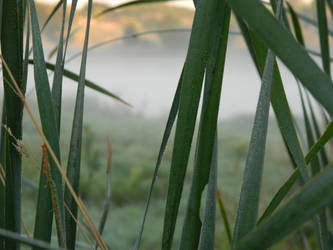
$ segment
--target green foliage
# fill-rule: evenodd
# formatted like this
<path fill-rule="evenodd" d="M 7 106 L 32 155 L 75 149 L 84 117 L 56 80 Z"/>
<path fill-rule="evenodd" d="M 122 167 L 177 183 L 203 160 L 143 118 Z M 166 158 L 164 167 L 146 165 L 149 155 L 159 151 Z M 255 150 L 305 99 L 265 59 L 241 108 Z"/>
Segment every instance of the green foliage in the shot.
<path fill-rule="evenodd" d="M 228 0 L 194 1 L 195 9 L 192 23 L 193 12 L 183 8 L 175 8 L 161 0 L 136 0 L 110 7 L 99 5 L 93 10 L 93 1 L 77 12 L 79 20 L 87 19 L 84 35 L 77 30 L 76 36 L 84 37 L 83 51 L 69 59 L 82 55 L 80 74 L 65 69 L 66 56 L 74 25 L 77 1 L 72 1 L 71 9 L 67 9 L 67 1 L 60 1 L 54 6 L 39 5 L 37 12 L 34 0 L 0 1 L 2 79 L 4 88 L 0 149 L 0 249 L 19 249 L 21 243 L 37 249 L 53 249 L 52 236 L 56 232 L 59 247 L 73 249 L 79 244 L 106 249 L 106 242 L 114 249 L 159 249 L 208 249 L 221 248 L 246 249 L 311 247 L 332 250 L 331 233 L 333 171 L 328 143 L 333 135 L 333 126 L 327 115 L 333 116 L 333 88 L 330 72 L 331 63 L 329 42 L 332 32 L 329 28 L 325 0 L 316 0 L 316 21 L 299 14 L 301 7 L 281 0 L 266 5 L 256 0 Z M 174 46 L 165 35 L 192 26 L 187 54 L 161 143 L 156 135 L 161 133 L 161 120 L 149 121 L 127 114 L 112 113 L 112 119 L 103 115 L 101 110 L 84 111 L 85 91 L 87 87 L 130 106 L 127 102 L 86 78 L 89 34 L 102 23 L 109 27 L 113 22 L 119 37 L 97 43 L 91 48 L 96 48 L 107 43 L 155 33 L 172 50 Z M 231 26 L 236 26 L 230 13 L 234 13 L 249 52 L 261 79 L 261 85 L 257 107 L 253 121 L 236 120 L 237 125 L 218 120 L 222 89 L 222 83 Z M 283 83 L 280 63 L 284 63 L 299 85 L 305 129 L 295 129 L 296 117 L 291 114 Z M 313 51 L 321 60 L 322 70 L 310 56 L 301 20 L 317 28 L 320 52 Z M 62 85 L 64 76 L 77 82 L 77 93 L 73 115 L 66 107 L 62 97 Z M 28 76 L 28 63 L 33 67 L 37 101 L 32 105 L 24 100 Z M 57 59 L 54 64 L 45 61 L 43 30 L 56 42 Z M 274 130 L 269 124 L 275 120 L 268 118 L 271 104 L 278 124 Z M 34 223 L 33 238 L 23 236 L 21 226 L 29 237 L 24 221 L 31 227 Z M 27 149 L 22 142 L 22 128 L 32 143 Z M 98 232 L 79 196 L 89 208 L 93 221 L 101 223 Z M 34 125 L 23 119 L 24 106 Z M 222 220 L 215 220 L 217 201 Z M 82 244 L 79 230 L 89 233 Z M 52 89 L 47 70 L 54 72 Z M 67 176 L 60 164 L 62 158 L 67 165 Z M 105 147 L 111 130 L 112 146 Z M 94 40 L 106 35 L 100 29 Z M 307 146 L 302 144 L 298 137 L 306 137 Z M 294 37 L 289 26 L 289 14 L 293 25 Z M 22 182 L 31 189 L 21 192 Z M 328 124 L 322 133 L 322 117 Z M 169 137 L 174 135 L 173 146 L 168 145 Z M 84 126 L 84 113 L 91 120 Z M 133 17 L 141 13 L 140 23 Z M 36 210 L 35 218 L 26 214 Z M 327 1 L 328 8 L 332 11 L 332 1 Z M 40 18 L 46 21 L 40 29 Z M 154 44 L 153 37 L 145 46 Z M 149 189 L 147 204 L 143 203 Z M 321 116 L 315 113 L 318 105 Z M 61 24 L 59 34 L 56 21 Z M 155 156 L 158 152 L 157 160 L 154 168 Z M 21 199 L 27 205 L 21 207 Z M 175 121 L 175 132 L 171 133 Z M 84 219 L 82 223 L 79 209 Z M 217 185 L 222 193 L 216 191 Z"/>

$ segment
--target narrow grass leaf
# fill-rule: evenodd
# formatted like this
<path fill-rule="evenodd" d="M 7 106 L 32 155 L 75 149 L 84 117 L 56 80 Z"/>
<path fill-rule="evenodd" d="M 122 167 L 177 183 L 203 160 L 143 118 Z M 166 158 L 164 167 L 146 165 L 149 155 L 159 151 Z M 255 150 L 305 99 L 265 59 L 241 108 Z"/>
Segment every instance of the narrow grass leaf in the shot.
<path fill-rule="evenodd" d="M 246 20 L 248 24 L 267 45 L 268 47 L 272 49 L 281 60 L 312 94 L 325 108 L 333 116 L 333 99 L 329 97 L 333 95 L 333 84 L 329 77 L 324 73 L 319 68 L 306 52 L 304 48 L 296 42 L 288 31 L 283 28 L 283 27 L 258 0 L 243 1 L 239 0 L 227 0 L 236 13 Z M 256 16 L 252 14 L 256 12 Z M 317 82 L 314 86 L 313 82 Z"/>
<path fill-rule="evenodd" d="M 131 107 L 132 105 L 128 103 L 124 100 L 118 96 L 112 93 L 96 84 L 89 80 L 85 79 L 85 85 L 93 90 L 94 90 L 100 93 L 115 99 L 115 100 L 119 101 L 124 104 Z M 79 82 L 79 75 L 78 75 L 75 73 L 66 69 L 64 69 L 63 74 L 66 77 L 76 82 Z M 47 62 L 46 61 L 46 65 L 47 69 L 54 71 L 55 69 L 55 65 L 51 63 Z M 34 64 L 34 62 L 33 60 L 29 60 L 29 64 Z"/>
<path fill-rule="evenodd" d="M 44 30 L 52 19 L 58 10 L 63 4 L 63 0 L 60 0 L 55 6 L 52 10 L 50 14 L 48 16 L 43 25 L 42 24 L 41 32 L 45 31 Z"/>
<path fill-rule="evenodd" d="M 216 196 L 217 174 L 217 151 L 218 153 L 217 146 L 217 135 L 216 135 L 214 144 L 214 148 L 210 170 L 207 192 L 206 203 L 205 208 L 204 219 L 203 223 L 199 246 L 198 250 L 213 250 L 215 241 L 215 229 L 216 207 Z"/>
<path fill-rule="evenodd" d="M 275 60 L 275 56 L 273 52 L 269 50 L 266 61 L 262 81 L 262 86 L 260 92 L 259 99 L 254 122 L 246 164 L 244 172 L 243 180 L 239 203 L 238 207 L 235 227 L 233 235 L 233 244 L 235 244 L 250 231 L 255 227 L 258 215 L 259 199 L 260 190 L 264 156 L 268 123 L 269 112 L 271 91 Z"/>
<path fill-rule="evenodd" d="M 160 166 L 163 157 L 167 144 L 169 138 L 178 112 L 180 97 L 182 83 L 183 75 L 183 71 L 182 71 L 174 97 L 168 117 L 167 123 L 164 132 L 163 136 L 162 141 L 156 163 L 153 176 L 151 185 L 149 191 L 143 218 L 139 231 L 139 234 L 136 242 L 135 249 L 139 250 L 141 242 L 143 232 L 146 219 L 150 203 L 152 194 L 155 184 Z"/>
<path fill-rule="evenodd" d="M 2 55 L 11 71 L 14 78 L 23 91 L 22 75 L 23 73 L 23 30 L 22 1 L 1 1 L 2 20 L 1 23 L 1 49 Z M 6 182 L 4 202 L 5 207 L 4 222 L 4 228 L 14 232 L 20 233 L 21 203 L 21 154 L 14 148 L 15 140 L 12 136 L 8 136 L 3 145 L 2 150 L 4 168 L 6 172 Z M 3 69 L 4 92 L 3 105 L 5 108 L 5 116 L 2 122 L 11 129 L 14 137 L 18 139 L 22 139 L 22 125 L 23 105 L 13 90 L 13 82 L 9 77 L 9 73 L 7 69 Z M 19 245 L 14 241 L 7 238 L 5 241 L 4 249 L 18 249 Z M 9 79 L 7 84 L 4 79 Z"/>
<path fill-rule="evenodd" d="M 162 246 L 163 250 L 171 249 L 173 236 L 176 223 L 180 200 L 182 192 L 187 165 L 192 142 L 193 135 L 197 113 L 202 86 L 203 77 L 209 50 L 210 40 L 212 36 L 213 24 L 217 17 L 216 8 L 218 1 L 214 0 L 209 2 L 199 1 L 197 2 L 190 42 L 184 68 L 183 79 L 180 101 L 179 111 L 176 129 L 174 148 L 172 157 L 166 208 L 164 219 Z M 211 12 L 211 16 L 206 14 Z"/>
<path fill-rule="evenodd" d="M 77 93 L 71 137 L 67 170 L 67 176 L 74 190 L 78 194 L 79 192 L 80 172 L 81 160 L 82 132 L 83 128 L 84 95 L 85 85 L 85 79 L 87 59 L 87 53 L 89 37 L 90 25 L 92 9 L 92 0 L 89 0 L 88 5 L 88 9 L 87 20 L 84 43 L 80 72 Z M 70 249 L 75 249 L 76 233 L 76 222 L 68 212 L 65 212 L 65 218 L 67 238 L 66 246 Z M 64 197 L 66 205 L 67 205 L 75 218 L 77 218 L 78 206 L 72 195 L 69 190 L 65 186 L 65 193 Z"/>
<path fill-rule="evenodd" d="M 102 16 L 118 9 L 120 9 L 126 7 L 143 4 L 153 3 L 164 2 L 169 2 L 178 1 L 176 0 L 134 0 L 136 1 L 131 1 L 120 4 L 113 7 L 107 8 L 93 16 L 96 18 L 98 18 Z"/>
<path fill-rule="evenodd" d="M 322 209 L 333 201 L 333 192 L 331 192 L 333 185 L 333 168 L 330 166 L 306 184 L 291 200 L 268 219 L 245 237 L 234 249 L 241 250 L 264 249 L 269 247 L 296 229 L 305 222 L 312 218 L 315 215 Z"/>
<path fill-rule="evenodd" d="M 330 52 L 329 43 L 328 28 L 327 24 L 326 7 L 326 0 L 316 0 L 317 17 L 318 23 L 319 36 L 322 64 L 324 71 L 329 75 L 331 74 L 330 65 Z"/>
<path fill-rule="evenodd" d="M 34 71 L 36 91 L 41 123 L 46 137 L 55 153 L 58 160 L 60 161 L 59 138 L 49 84 L 45 62 L 38 21 L 34 1 L 29 0 L 32 30 L 34 63 Z M 41 169 L 37 208 L 35 226 L 34 237 L 50 243 L 52 228 L 53 210 L 51 193 L 49 189 L 45 188 L 46 182 L 46 177 Z M 65 235 L 63 192 L 62 179 L 54 161 L 50 156 L 51 173 L 51 177 L 55 183 L 56 189 L 57 211 L 55 211 L 59 216 L 59 220 L 56 220 L 58 234 L 59 244 L 64 246 L 64 239 L 61 237 Z"/>
<path fill-rule="evenodd" d="M 218 16 L 213 24 L 213 30 L 206 70 L 204 93 L 197 143 L 197 148 L 195 158 L 195 165 L 186 215 L 182 233 L 182 237 L 180 245 L 180 249 L 198 249 L 202 223 L 200 217 L 201 198 L 204 188 L 208 183 L 214 148 L 214 141 L 216 136 L 217 120 L 218 115 L 224 68 L 227 46 L 231 10 L 224 0 L 220 0 L 215 10 Z"/>

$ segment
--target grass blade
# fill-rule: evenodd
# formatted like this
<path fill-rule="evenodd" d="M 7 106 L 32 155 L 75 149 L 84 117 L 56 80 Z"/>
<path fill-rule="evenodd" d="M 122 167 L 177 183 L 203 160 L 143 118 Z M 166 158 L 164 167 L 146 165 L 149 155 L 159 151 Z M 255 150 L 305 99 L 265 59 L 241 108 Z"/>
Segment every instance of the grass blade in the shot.
<path fill-rule="evenodd" d="M 322 209 L 333 201 L 333 192 L 331 192 L 333 185 L 333 168 L 330 166 L 306 184 L 289 202 L 263 223 L 260 225 L 238 244 L 235 249 L 242 250 L 262 249 L 267 248 L 294 230 L 303 223 L 310 219 Z"/>
<path fill-rule="evenodd" d="M 46 27 L 49 23 L 58 10 L 63 4 L 63 0 L 60 0 L 55 6 L 52 10 L 48 17 L 47 18 L 42 26 L 41 31 L 42 33 Z"/>
<path fill-rule="evenodd" d="M 329 75 L 331 74 L 330 69 L 330 55 L 328 30 L 326 12 L 326 0 L 316 0 L 317 18 L 318 22 L 319 38 L 320 42 L 321 56 L 323 68 L 325 72 Z"/>
<path fill-rule="evenodd" d="M 46 137 L 55 153 L 58 160 L 60 160 L 59 138 L 55 115 L 52 101 L 49 83 L 46 68 L 37 15 L 34 2 L 29 0 L 30 8 L 32 31 L 33 40 L 34 68 L 34 72 L 37 98 L 41 122 Z M 35 227 L 34 237 L 50 243 L 52 228 L 52 224 L 53 210 L 51 193 L 49 189 L 45 188 L 46 182 L 46 177 L 41 170 L 39 189 Z M 55 213 L 59 215 L 59 220 L 56 221 L 59 243 L 62 247 L 66 244 L 64 239 L 65 233 L 63 194 L 62 180 L 60 174 L 55 165 L 55 162 L 49 156 L 51 167 L 51 177 L 55 183 L 56 189 L 56 199 L 58 202 Z"/>
<path fill-rule="evenodd" d="M 162 245 L 162 250 L 171 249 L 173 236 L 177 218 L 178 211 L 184 180 L 189 155 L 192 141 L 195 124 L 199 102 L 202 87 L 202 83 L 209 49 L 209 43 L 212 36 L 212 25 L 215 20 L 217 13 L 215 12 L 218 1 L 214 1 L 204 2 L 198 1 L 197 3 L 189 47 L 185 64 L 184 69 L 178 118 L 177 123 L 173 153 L 169 180 L 169 184 L 164 222 Z M 212 13 L 212 15 L 208 15 L 205 13 Z"/>
<path fill-rule="evenodd" d="M 197 249 L 199 243 L 201 228 L 200 210 L 202 193 L 209 179 L 214 147 L 214 142 L 216 135 L 217 121 L 220 99 L 227 46 L 230 18 L 230 8 L 225 1 L 220 1 L 216 7 L 215 11 L 219 16 L 213 24 L 213 30 L 212 39 L 206 70 L 205 84 L 201 116 L 197 142 L 197 147 L 195 159 L 195 164 L 190 194 L 187 211 L 185 219 L 180 247 L 182 249 Z"/>
<path fill-rule="evenodd" d="M 88 43 L 89 37 L 90 25 L 92 9 L 92 0 L 89 0 L 88 5 L 88 9 L 87 20 L 84 44 L 78 85 L 76 101 L 74 115 L 71 137 L 67 170 L 67 176 L 74 190 L 78 194 L 79 192 L 80 173 L 81 159 L 82 134 L 83 126 L 84 97 L 85 81 Z M 65 217 L 67 240 L 66 244 L 69 249 L 75 249 L 76 233 L 76 222 L 68 212 L 66 212 Z M 77 218 L 78 208 L 77 204 L 70 192 L 66 187 L 64 197 L 66 205 L 67 205 L 75 218 Z"/>
<path fill-rule="evenodd" d="M 4 68 L 3 72 L 4 90 L 4 100 L 3 104 L 5 109 L 4 116 L 2 121 L 7 127 L 11 129 L 13 136 L 10 136 L 4 142 L 1 153 L 3 157 L 3 166 L 6 172 L 6 181 L 4 205 L 4 228 L 14 232 L 20 233 L 21 203 L 21 155 L 15 148 L 15 141 L 14 137 L 18 139 L 22 139 L 22 124 L 23 106 L 20 100 L 12 89 L 14 84 L 10 78 L 8 70 Z M 22 90 L 24 90 L 22 78 L 23 78 L 23 18 L 22 1 L 1 1 L 2 20 L 1 23 L 1 49 L 3 57 L 11 71 L 14 78 Z M 19 245 L 14 241 L 7 238 L 4 243 L 4 249 L 18 249 Z M 7 85 L 5 79 L 9 79 Z"/>
<path fill-rule="evenodd" d="M 202 231 L 200 239 L 199 250 L 214 250 L 215 230 L 216 206 L 216 196 L 217 174 L 217 136 L 216 134 L 214 145 L 214 149 L 212 159 L 208 184 L 207 195 L 205 209 L 204 219 L 202 227 Z"/>
<path fill-rule="evenodd" d="M 178 112 L 180 97 L 183 75 L 183 71 L 182 71 L 175 94 L 173 100 L 169 114 L 165 130 L 163 136 L 162 141 L 159 152 L 156 165 L 155 166 L 154 172 L 147 200 L 143 218 L 140 228 L 138 237 L 136 242 L 135 249 L 139 250 L 140 246 L 143 232 L 146 219 L 149 207 L 152 194 L 154 188 L 158 173 L 161 162 L 166 148 L 167 144 L 169 138 Z"/>
<path fill-rule="evenodd" d="M 244 172 L 243 182 L 240 197 L 237 214 L 235 227 L 233 235 L 233 246 L 251 230 L 255 227 L 258 214 L 259 198 L 262 172 L 265 148 L 270 103 L 271 89 L 273 79 L 273 75 L 275 60 L 275 56 L 269 49 L 263 74 L 261 89 L 252 132 L 248 155 Z"/>
<path fill-rule="evenodd" d="M 333 116 L 333 99 L 329 97 L 333 95 L 333 84 L 329 77 L 319 69 L 319 68 L 306 52 L 304 48 L 296 42 L 293 38 L 259 1 L 253 0 L 246 1 L 236 0 L 227 0 L 236 13 L 246 20 L 248 24 L 275 53 L 282 61 L 312 94 L 325 108 Z M 312 83 L 314 82 L 318 83 L 315 85 Z M 256 12 L 256 16 L 252 14 Z"/>
<path fill-rule="evenodd" d="M 96 84 L 89 80 L 85 79 L 85 83 L 86 87 L 88 87 L 100 93 L 113 98 L 128 106 L 132 107 L 132 105 L 128 103 L 121 98 L 105 89 Z M 78 75 L 75 73 L 66 69 L 64 69 L 63 74 L 66 77 L 76 82 L 80 81 L 79 80 L 79 75 Z M 55 69 L 55 65 L 51 63 L 47 62 L 46 61 L 46 65 L 47 69 L 54 71 Z M 29 64 L 34 64 L 34 62 L 33 60 L 29 60 Z"/>

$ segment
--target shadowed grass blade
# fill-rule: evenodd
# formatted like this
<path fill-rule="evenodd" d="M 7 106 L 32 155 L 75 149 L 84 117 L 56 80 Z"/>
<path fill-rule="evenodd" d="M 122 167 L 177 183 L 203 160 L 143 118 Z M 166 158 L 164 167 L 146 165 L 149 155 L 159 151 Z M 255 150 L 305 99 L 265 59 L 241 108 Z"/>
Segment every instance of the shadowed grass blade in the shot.
<path fill-rule="evenodd" d="M 45 62 L 38 21 L 34 1 L 29 0 L 31 19 L 33 43 L 34 67 L 35 85 L 39 110 L 42 127 L 46 137 L 55 153 L 58 160 L 60 160 L 59 137 L 49 84 Z M 45 188 L 46 184 L 46 177 L 41 169 L 37 209 L 36 216 L 34 237 L 50 243 L 52 228 L 53 207 L 51 194 L 49 188 Z M 62 179 L 54 161 L 51 157 L 47 157 L 50 158 L 51 172 L 51 177 L 55 183 L 56 189 L 56 193 L 57 207 L 55 213 L 57 213 L 59 217 L 56 221 L 59 243 L 61 246 L 65 246 L 65 233 L 63 193 Z"/>
<path fill-rule="evenodd" d="M 298 228 L 302 224 L 310 219 L 322 209 L 333 201 L 333 192 L 331 191 L 333 187 L 333 166 L 329 167 L 306 184 L 289 202 L 263 223 L 260 225 L 240 242 L 235 248 L 238 250 L 245 250 L 263 249 L 267 248 L 284 237 L 286 235 Z"/>
<path fill-rule="evenodd" d="M 88 9 L 87 20 L 84 43 L 80 72 L 75 106 L 73 124 L 72 130 L 71 137 L 67 170 L 67 176 L 74 190 L 78 194 L 79 192 L 80 173 L 81 161 L 81 154 L 82 138 L 83 122 L 84 100 L 85 79 L 87 59 L 87 54 L 89 37 L 90 25 L 92 9 L 92 0 L 89 0 L 88 5 Z M 66 246 L 70 249 L 75 249 L 76 233 L 76 222 L 68 212 L 65 212 L 65 218 L 67 238 Z M 69 190 L 65 186 L 65 193 L 64 197 L 66 205 L 67 205 L 75 218 L 77 218 L 78 206 L 76 202 L 72 196 Z"/>
<path fill-rule="evenodd" d="M 63 4 L 63 0 L 60 0 L 55 6 L 52 10 L 51 12 L 45 21 L 41 29 L 41 32 L 43 32 L 46 27 L 49 23 L 58 10 Z"/>
<path fill-rule="evenodd" d="M 3 71 L 4 100 L 3 105 L 5 110 L 2 122 L 11 130 L 13 136 L 8 136 L 4 143 L 0 153 L 3 157 L 2 161 L 6 174 L 6 182 L 4 202 L 4 222 L 3 228 L 15 232 L 20 233 L 21 203 L 21 154 L 15 149 L 16 139 L 22 140 L 22 124 L 23 106 L 19 98 L 12 89 L 14 85 L 13 81 L 9 76 L 10 73 L 5 67 Z M 3 57 L 11 71 L 12 74 L 20 89 L 24 90 L 23 81 L 23 18 L 22 1 L 1 1 L 1 9 L 2 13 L 1 18 L 1 52 Z M 19 249 L 19 245 L 14 241 L 7 238 L 4 243 L 4 249 Z M 5 78 L 9 81 L 6 84 Z"/>
<path fill-rule="evenodd" d="M 330 55 L 328 30 L 326 12 L 326 0 L 316 0 L 317 18 L 318 22 L 319 38 L 320 42 L 321 56 L 323 68 L 325 72 L 329 75 L 331 74 L 330 65 Z"/>
<path fill-rule="evenodd" d="M 209 50 L 210 40 L 212 36 L 212 28 L 218 13 L 216 13 L 217 0 L 211 1 L 198 1 L 197 3 L 193 25 L 187 57 L 185 62 L 178 118 L 177 122 L 174 147 L 169 180 L 169 184 L 164 222 L 162 245 L 163 250 L 171 248 L 174 231 L 176 223 L 179 205 L 183 187 L 184 179 L 188 161 L 193 135 L 197 113 L 202 86 L 203 77 Z M 206 14 L 211 12 L 211 16 Z"/>
<path fill-rule="evenodd" d="M 198 250 L 214 250 L 215 234 L 215 229 L 216 207 L 216 195 L 217 173 L 217 151 L 218 153 L 217 146 L 217 136 L 216 134 L 214 145 L 214 149 L 212 159 L 208 184 L 206 201 L 204 218 L 200 240 L 199 246 Z"/>
<path fill-rule="evenodd" d="M 319 69 L 319 68 L 306 52 L 304 48 L 295 41 L 289 32 L 282 27 L 282 26 L 259 1 L 255 0 L 241 1 L 243 0 L 227 0 L 236 13 L 246 20 L 248 24 L 256 33 L 276 54 L 295 76 L 300 79 L 302 83 L 311 93 L 325 108 L 333 116 L 333 99 L 329 97 L 333 95 L 333 84 L 329 77 Z M 256 16 L 252 14 L 256 12 Z M 313 82 L 317 82 L 314 86 Z"/>
<path fill-rule="evenodd" d="M 230 7 L 222 0 L 217 4 L 215 12 L 219 14 L 213 24 L 213 30 L 206 70 L 204 93 L 198 136 L 194 170 L 187 210 L 183 228 L 182 237 L 180 245 L 180 249 L 197 249 L 198 247 L 202 225 L 200 217 L 200 210 L 202 193 L 209 179 L 214 147 L 214 142 L 216 134 L 217 122 L 222 84 L 228 37 L 230 18 Z"/>

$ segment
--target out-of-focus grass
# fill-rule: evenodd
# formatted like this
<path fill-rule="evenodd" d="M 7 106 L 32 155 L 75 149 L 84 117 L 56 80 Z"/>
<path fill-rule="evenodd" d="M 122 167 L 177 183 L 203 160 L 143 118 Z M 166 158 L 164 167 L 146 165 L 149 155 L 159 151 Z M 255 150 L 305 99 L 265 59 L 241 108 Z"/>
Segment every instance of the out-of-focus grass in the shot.
<path fill-rule="evenodd" d="M 107 156 L 107 136 L 111 137 L 113 157 L 111 210 L 103 234 L 106 242 L 114 249 L 129 249 L 134 245 L 139 228 L 145 200 L 149 189 L 166 117 L 154 118 L 148 118 L 132 113 L 126 109 L 117 111 L 100 107 L 89 98 L 86 102 L 85 128 L 83 132 L 82 175 L 80 186 L 80 194 L 86 203 L 91 216 L 96 223 L 99 221 L 103 208 L 105 196 L 105 176 Z M 252 121 L 250 116 L 242 116 L 219 123 L 219 142 L 222 146 L 219 150 L 218 154 L 219 160 L 218 183 L 224 202 L 232 226 L 236 215 L 237 201 L 239 196 L 243 171 L 245 163 Z M 278 189 L 282 180 L 286 179 L 292 170 L 287 155 L 282 146 L 282 140 L 275 122 L 270 122 L 265 163 L 263 185 L 261 194 L 260 213 L 268 204 L 270 198 Z M 142 249 L 158 249 L 161 238 L 163 218 L 168 181 L 168 173 L 172 154 L 171 142 L 167 147 L 165 156 L 161 167 L 153 194 L 152 203 L 143 237 Z M 41 142 L 32 126 L 25 118 L 24 142 L 31 156 L 35 162 L 40 162 L 41 153 L 40 148 Z M 28 186 L 23 186 L 23 219 L 31 232 L 34 219 L 34 201 L 37 197 L 36 193 Z M 61 142 L 62 156 L 66 160 L 69 143 L 70 124 L 68 121 L 72 119 L 73 102 L 67 101 L 64 105 L 62 123 Z M 30 159 L 23 159 L 23 176 L 37 183 L 39 170 L 34 162 Z M 221 220 L 218 213 L 217 219 L 216 249 L 224 249 L 228 246 Z M 185 217 L 186 200 L 182 200 L 180 210 L 180 222 Z M 280 244 L 284 246 L 289 245 L 297 250 L 297 245 L 288 238 Z M 180 242 L 181 228 L 177 226 L 176 230 L 175 247 Z M 190 181 L 186 178 L 184 192 L 188 194 Z M 192 172 L 193 152 L 187 175 Z M 91 152 L 88 157 L 86 151 Z"/>

